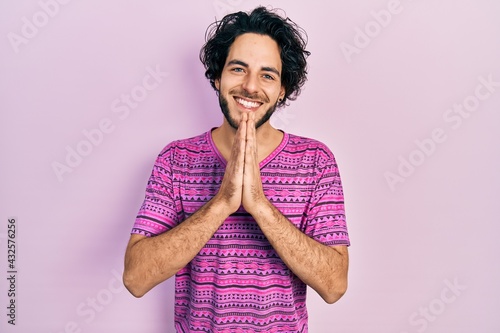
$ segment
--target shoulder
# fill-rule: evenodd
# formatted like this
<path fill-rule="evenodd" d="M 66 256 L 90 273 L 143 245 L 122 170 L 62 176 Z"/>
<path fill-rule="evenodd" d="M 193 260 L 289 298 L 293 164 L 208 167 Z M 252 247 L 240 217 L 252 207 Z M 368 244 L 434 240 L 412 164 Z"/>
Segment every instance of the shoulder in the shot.
<path fill-rule="evenodd" d="M 161 156 L 170 154 L 174 152 L 179 153 L 185 152 L 186 153 L 193 152 L 197 153 L 207 148 L 210 144 L 207 138 L 207 132 L 188 138 L 176 140 L 169 143 L 162 149 L 159 155 Z"/>
<path fill-rule="evenodd" d="M 210 132 L 206 132 L 192 137 L 176 140 L 169 143 L 164 147 L 158 155 L 158 162 L 172 162 L 176 160 L 188 158 L 212 151 L 210 142 L 208 136 Z"/>
<path fill-rule="evenodd" d="M 328 146 L 322 142 L 318 140 L 302 136 L 292 134 L 288 134 L 288 143 L 285 149 L 291 154 L 301 154 L 308 155 L 315 158 L 316 163 L 323 165 L 329 162 L 335 161 L 334 155 Z"/>

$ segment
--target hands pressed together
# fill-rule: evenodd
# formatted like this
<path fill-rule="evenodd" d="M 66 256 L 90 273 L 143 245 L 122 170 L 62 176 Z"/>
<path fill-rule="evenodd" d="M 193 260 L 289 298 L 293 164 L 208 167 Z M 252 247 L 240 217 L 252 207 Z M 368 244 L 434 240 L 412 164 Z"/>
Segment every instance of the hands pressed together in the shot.
<path fill-rule="evenodd" d="M 134 296 L 140 297 L 159 283 L 171 277 L 188 264 L 206 244 L 228 216 L 238 210 L 241 205 L 252 216 L 273 248 L 289 269 L 305 283 L 317 291 L 326 302 L 333 303 L 343 295 L 347 287 L 348 254 L 346 246 L 326 246 L 311 238 L 298 229 L 269 202 L 264 193 L 262 185 L 257 148 L 255 117 L 253 113 L 243 113 L 234 140 L 220 189 L 212 200 L 183 222 L 170 230 L 156 237 L 149 238 L 142 235 L 132 235 L 127 249 L 124 278 L 125 284 Z M 157 256 L 151 256 L 156 250 Z"/>
<path fill-rule="evenodd" d="M 260 170 L 257 151 L 256 129 L 255 124 L 255 117 L 254 113 L 242 113 L 240 123 L 236 133 L 232 147 L 231 154 L 227 164 L 225 174 L 218 194 L 217 195 L 227 206 L 230 211 L 230 214 L 235 212 L 242 205 L 248 213 L 252 214 L 256 213 L 260 204 L 268 201 L 264 194 L 260 174 Z"/>

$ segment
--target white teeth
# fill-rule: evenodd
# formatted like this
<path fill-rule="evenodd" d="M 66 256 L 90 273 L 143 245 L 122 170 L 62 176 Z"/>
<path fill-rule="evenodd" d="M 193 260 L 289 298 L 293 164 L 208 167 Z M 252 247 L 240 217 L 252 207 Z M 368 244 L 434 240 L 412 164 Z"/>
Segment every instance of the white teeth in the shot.
<path fill-rule="evenodd" d="M 235 100 L 244 106 L 244 107 L 249 108 L 257 107 L 261 104 L 256 102 L 250 102 L 239 98 Z"/>

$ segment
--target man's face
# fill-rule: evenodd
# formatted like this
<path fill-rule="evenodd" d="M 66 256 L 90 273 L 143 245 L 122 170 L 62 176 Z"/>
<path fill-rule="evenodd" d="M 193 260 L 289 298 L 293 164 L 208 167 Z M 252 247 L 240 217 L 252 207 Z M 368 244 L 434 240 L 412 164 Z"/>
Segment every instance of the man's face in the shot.
<path fill-rule="evenodd" d="M 240 120 L 241 114 L 255 112 L 257 128 L 266 123 L 274 112 L 279 98 L 283 98 L 285 91 L 281 84 L 281 74 L 282 66 L 279 48 L 276 42 L 268 36 L 251 33 L 246 33 L 237 37 L 231 46 L 220 79 L 214 81 L 219 92 L 219 102 L 226 121 L 230 126 L 236 129 Z"/>

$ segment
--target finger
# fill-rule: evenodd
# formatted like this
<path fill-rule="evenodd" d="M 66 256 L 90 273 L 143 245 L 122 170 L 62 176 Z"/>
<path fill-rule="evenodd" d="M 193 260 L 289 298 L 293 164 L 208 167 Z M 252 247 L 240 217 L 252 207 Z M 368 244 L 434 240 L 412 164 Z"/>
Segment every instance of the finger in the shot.
<path fill-rule="evenodd" d="M 239 158 L 239 162 L 244 163 L 244 158 L 247 133 L 247 118 L 245 113 L 243 113 L 242 116 L 238 130 L 240 132 L 238 136 L 239 144 L 239 153 L 240 151 Z"/>
<path fill-rule="evenodd" d="M 243 170 L 244 157 L 246 136 L 246 123 L 243 118 L 240 119 L 240 123 L 234 137 L 230 157 L 227 164 L 228 171 L 230 170 L 234 173 L 241 173 Z"/>
<path fill-rule="evenodd" d="M 257 152 L 257 142 L 255 122 L 255 114 L 251 113 L 250 112 L 247 123 L 247 129 L 245 153 L 243 187 L 243 204 L 246 209 L 251 209 L 260 197 L 264 197 L 260 175 L 260 170 Z"/>
<path fill-rule="evenodd" d="M 234 138 L 233 145 L 233 150 L 235 150 L 239 151 L 242 143 L 244 143 L 246 139 L 246 114 L 243 113 L 240 119 L 240 122 Z M 244 150 L 245 149 L 241 150 L 244 151 Z M 243 147 L 244 149 L 244 144 Z"/>
<path fill-rule="evenodd" d="M 253 136 L 255 135 L 255 115 L 254 113 L 250 113 L 248 116 L 247 127 L 247 133 Z"/>
<path fill-rule="evenodd" d="M 250 155 L 248 156 L 255 160 L 257 159 L 257 149 L 256 134 L 255 119 L 255 115 L 256 114 L 252 113 L 249 115 L 249 119 L 247 122 L 247 131 L 246 140 L 247 142 L 246 149 L 245 153 Z M 254 162 L 256 161 L 251 161 Z"/>
<path fill-rule="evenodd" d="M 247 119 L 255 121 L 255 114 L 256 113 L 253 112 L 249 113 L 249 118 Z"/>

